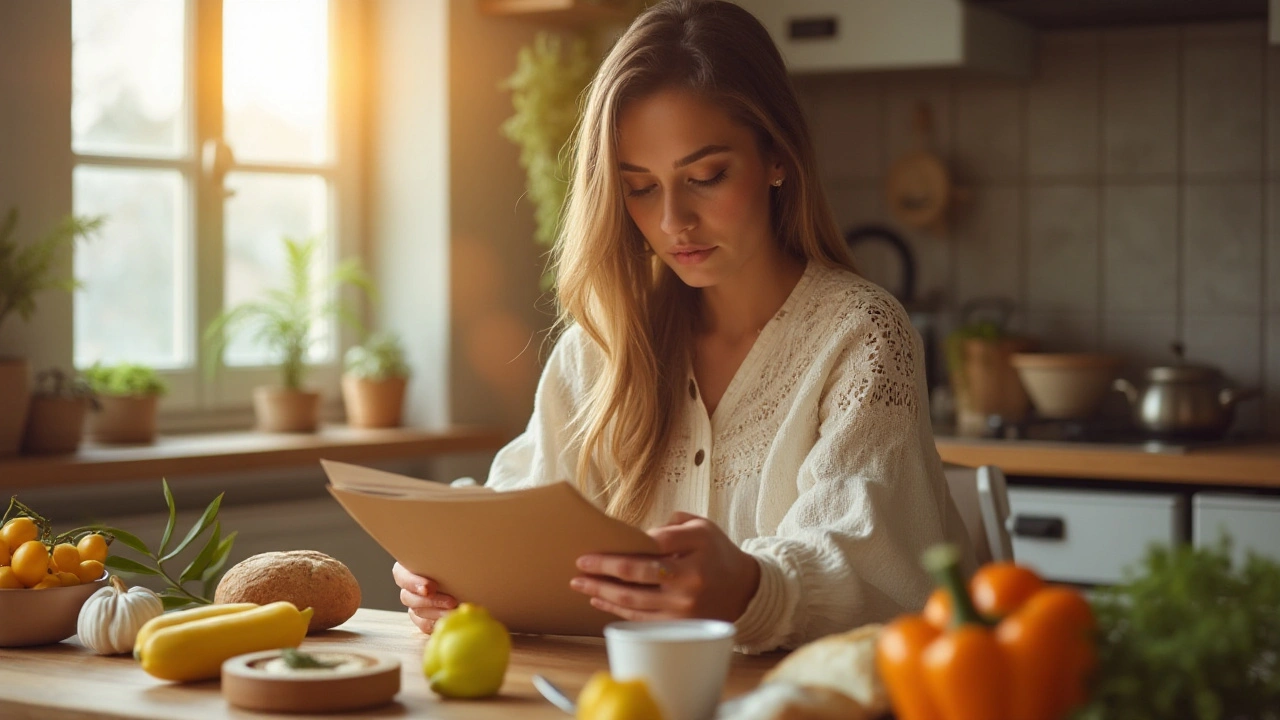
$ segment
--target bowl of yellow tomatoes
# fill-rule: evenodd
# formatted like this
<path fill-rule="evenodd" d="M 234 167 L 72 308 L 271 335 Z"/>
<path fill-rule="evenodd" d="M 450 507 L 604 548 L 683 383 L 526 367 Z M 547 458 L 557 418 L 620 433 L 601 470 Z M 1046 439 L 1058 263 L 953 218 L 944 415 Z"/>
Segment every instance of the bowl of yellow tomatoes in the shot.
<path fill-rule="evenodd" d="M 101 534 L 87 533 L 76 542 L 49 543 L 43 539 L 40 526 L 29 517 L 17 517 L 6 522 L 0 530 L 0 619 L 0 647 L 22 647 L 60 642 L 76 634 L 78 616 L 82 605 L 95 592 L 107 584 L 108 578 L 104 565 L 107 554 L 107 541 Z"/>

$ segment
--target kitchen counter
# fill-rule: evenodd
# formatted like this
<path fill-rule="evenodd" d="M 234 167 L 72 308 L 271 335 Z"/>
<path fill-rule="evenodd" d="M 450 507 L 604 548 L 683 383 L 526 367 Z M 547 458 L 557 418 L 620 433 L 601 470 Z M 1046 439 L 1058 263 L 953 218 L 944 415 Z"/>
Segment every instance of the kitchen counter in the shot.
<path fill-rule="evenodd" d="M 217 718 L 291 718 L 297 715 L 268 715 L 232 709 L 221 697 L 219 681 L 179 684 L 153 679 L 130 656 L 97 657 L 71 640 L 54 645 L 35 648 L 0 649 L 0 718 L 72 719 L 139 718 L 199 720 Z M 362 713 L 346 713 L 340 717 L 423 717 L 480 720 L 512 717 L 561 720 L 567 716 L 540 697 L 530 682 L 533 674 L 543 674 L 574 697 L 594 671 L 608 668 L 603 639 L 514 636 L 511 660 L 502 691 L 497 698 L 475 701 L 444 701 L 430 692 L 420 669 L 425 638 L 402 612 L 362 609 L 340 629 L 306 638 L 303 650 L 322 650 L 326 646 L 375 652 L 398 658 L 401 663 L 401 689 L 393 705 Z M 725 697 L 741 694 L 755 687 L 762 676 L 782 658 L 781 652 L 760 656 L 735 655 L 725 691 Z"/>
<path fill-rule="evenodd" d="M 1213 446 L 1146 450 L 1142 445 L 964 438 L 939 435 L 934 439 L 943 462 L 972 467 L 988 464 L 997 466 L 1007 475 L 1083 479 L 1113 480 L 1280 489 L 1280 442 L 1225 444 Z"/>

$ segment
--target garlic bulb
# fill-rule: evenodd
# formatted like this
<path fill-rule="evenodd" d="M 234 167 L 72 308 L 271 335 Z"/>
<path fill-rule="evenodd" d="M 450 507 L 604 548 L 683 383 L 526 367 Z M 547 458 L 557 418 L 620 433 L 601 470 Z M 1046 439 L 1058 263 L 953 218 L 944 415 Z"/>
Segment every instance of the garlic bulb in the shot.
<path fill-rule="evenodd" d="M 77 630 L 81 643 L 99 655 L 131 653 L 139 630 L 148 620 L 163 614 L 163 604 L 158 595 L 149 589 L 142 587 L 127 588 L 119 578 L 113 575 L 110 580 L 111 585 L 98 590 L 85 601 L 78 616 Z"/>

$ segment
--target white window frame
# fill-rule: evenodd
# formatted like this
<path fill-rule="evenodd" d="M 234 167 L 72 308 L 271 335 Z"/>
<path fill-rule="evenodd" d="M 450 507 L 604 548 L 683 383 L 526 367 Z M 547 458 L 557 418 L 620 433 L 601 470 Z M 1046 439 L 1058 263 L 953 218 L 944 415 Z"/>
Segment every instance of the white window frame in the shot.
<path fill-rule="evenodd" d="M 179 431 L 242 425 L 251 414 L 252 389 L 258 385 L 279 385 L 281 374 L 278 366 L 220 367 L 207 373 L 202 342 L 203 331 L 224 306 L 224 175 L 235 172 L 264 172 L 321 176 L 328 184 L 330 205 L 328 259 L 332 265 L 342 258 L 362 256 L 364 161 L 364 92 L 363 37 L 367 13 L 361 0 L 329 0 L 329 91 L 333 159 L 322 164 L 233 162 L 225 167 L 216 167 L 214 152 L 222 140 L 222 0 L 183 0 L 186 4 L 186 41 L 185 64 L 188 153 L 176 159 L 72 153 L 73 166 L 174 169 L 181 172 L 187 184 L 188 220 L 186 243 L 177 250 L 184 256 L 187 287 L 195 289 L 187 308 L 189 368 L 159 371 L 170 386 L 170 393 L 161 404 L 160 430 Z M 322 392 L 325 418 L 338 415 L 341 362 L 344 350 L 359 339 L 352 329 L 337 324 L 334 354 L 326 363 L 308 365 L 306 387 Z M 363 319 L 370 315 L 354 292 L 349 299 Z"/>

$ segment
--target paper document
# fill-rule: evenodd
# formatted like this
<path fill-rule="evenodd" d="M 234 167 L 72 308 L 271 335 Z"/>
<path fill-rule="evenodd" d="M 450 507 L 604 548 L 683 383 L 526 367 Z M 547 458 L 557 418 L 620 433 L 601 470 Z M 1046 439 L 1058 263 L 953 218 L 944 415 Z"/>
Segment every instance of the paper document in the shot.
<path fill-rule="evenodd" d="M 330 481 L 329 491 L 358 524 L 405 568 L 438 582 L 443 593 L 483 606 L 513 632 L 573 635 L 601 635 L 604 625 L 620 618 L 591 607 L 588 597 L 570 589 L 569 581 L 579 573 L 574 561 L 587 553 L 658 554 L 656 542 L 642 531 L 604 514 L 567 482 L 527 489 L 499 492 L 480 487 L 454 487 L 354 465 L 324 460 L 320 461 Z"/>

